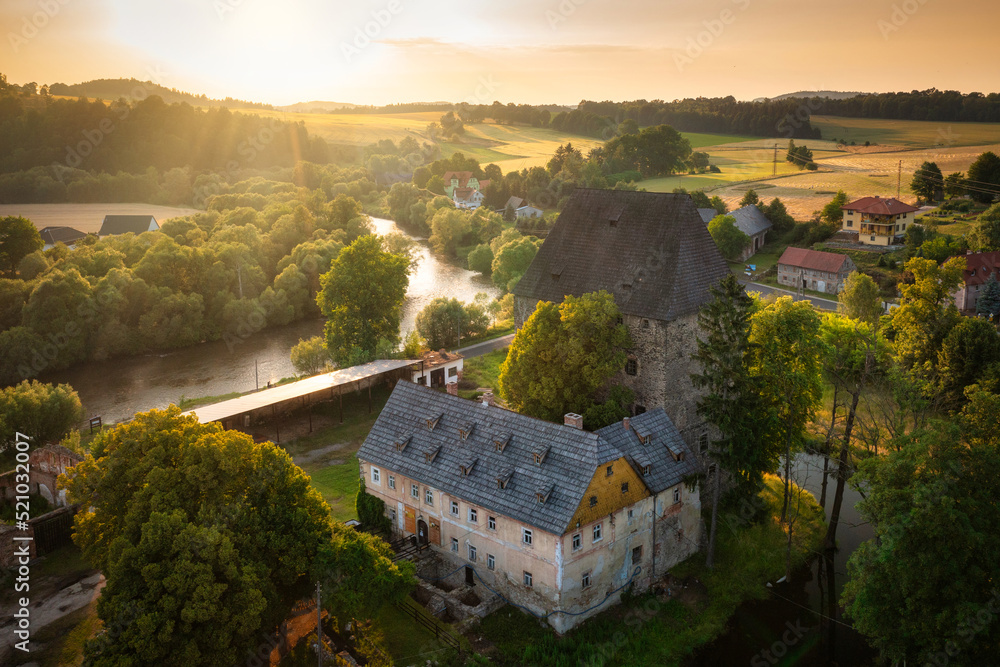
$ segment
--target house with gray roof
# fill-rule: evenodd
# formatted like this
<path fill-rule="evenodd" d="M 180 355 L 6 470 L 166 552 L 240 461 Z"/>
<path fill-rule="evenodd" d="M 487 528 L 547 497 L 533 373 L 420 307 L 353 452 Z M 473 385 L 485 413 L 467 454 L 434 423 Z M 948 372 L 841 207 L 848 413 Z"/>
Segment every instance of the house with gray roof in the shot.
<path fill-rule="evenodd" d="M 739 261 L 745 261 L 754 255 L 765 244 L 767 232 L 774 226 L 770 221 L 756 205 L 748 205 L 726 214 L 733 217 L 737 228 L 750 237 L 751 242 L 742 254 Z M 714 209 L 707 209 L 699 208 L 698 211 L 706 225 L 719 214 Z"/>
<path fill-rule="evenodd" d="M 159 225 L 153 216 L 149 215 L 106 215 L 103 220 L 101 228 L 97 234 L 101 237 L 129 233 L 133 233 L 137 235 L 147 231 L 155 231 L 159 229 Z"/>
<path fill-rule="evenodd" d="M 398 383 L 357 455 L 368 492 L 383 500 L 396 534 L 413 538 L 447 563 L 446 572 L 465 568 L 465 582 L 481 581 L 546 620 L 561 633 L 617 601 L 624 586 L 632 583 L 641 591 L 673 566 L 697 551 L 701 534 L 699 491 L 684 484 L 698 469 L 697 460 L 665 412 L 659 408 L 592 433 L 583 429 L 580 415 L 566 414 L 566 424 L 555 424 L 523 415 L 483 402 L 470 401 L 409 382 Z"/>
<path fill-rule="evenodd" d="M 678 194 L 582 189 L 576 189 L 525 274 L 515 288 L 515 321 L 519 327 L 528 319 L 539 301 L 560 302 L 566 297 L 604 290 L 613 295 L 634 343 L 625 366 L 610 382 L 630 387 L 637 397 L 631 411 L 638 414 L 661 406 L 689 445 L 698 452 L 708 447 L 708 427 L 695 411 L 699 395 L 689 377 L 701 369 L 692 359 L 700 332 L 697 321 L 699 309 L 711 299 L 710 288 L 730 273 L 690 195 Z"/>

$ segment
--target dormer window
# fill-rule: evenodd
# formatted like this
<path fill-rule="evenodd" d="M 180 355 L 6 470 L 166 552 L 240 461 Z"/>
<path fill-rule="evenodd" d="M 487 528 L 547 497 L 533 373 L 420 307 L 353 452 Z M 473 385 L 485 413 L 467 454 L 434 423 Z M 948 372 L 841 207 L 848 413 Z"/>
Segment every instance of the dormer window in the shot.
<path fill-rule="evenodd" d="M 643 473 L 644 476 L 648 476 L 650 474 L 651 470 L 651 466 L 647 464 L 648 465 L 644 465 L 642 469 Z"/>
<path fill-rule="evenodd" d="M 435 460 L 441 449 L 441 447 L 439 446 L 431 450 L 425 451 L 425 460 L 427 463 L 431 463 Z"/>
<path fill-rule="evenodd" d="M 473 469 L 478 459 L 473 459 L 466 462 L 460 466 L 462 476 L 468 476 Z"/>
<path fill-rule="evenodd" d="M 554 489 L 554 485 L 547 490 L 541 491 L 536 492 L 536 498 L 538 503 L 541 504 L 545 503 L 551 495 L 551 494 Z"/>
<path fill-rule="evenodd" d="M 425 420 L 428 430 L 433 430 L 434 428 L 443 416 L 443 412 L 439 414 L 427 417 Z"/>
<path fill-rule="evenodd" d="M 459 428 L 460 440 L 465 441 L 471 435 L 475 427 L 475 422 L 471 422 Z"/>
<path fill-rule="evenodd" d="M 412 435 L 409 435 L 404 438 L 396 442 L 396 452 L 403 452 L 412 439 Z"/>
<path fill-rule="evenodd" d="M 540 465 L 544 462 L 549 451 L 548 447 L 541 450 L 533 452 L 533 460 L 536 465 Z"/>
<path fill-rule="evenodd" d="M 589 505 L 590 507 L 594 507 L 596 506 L 598 502 L 598 497 L 595 495 L 593 495 L 589 497 Z"/>
<path fill-rule="evenodd" d="M 497 436 L 493 439 L 497 451 L 502 453 L 511 440 L 512 435 L 509 433 L 505 433 Z"/>
<path fill-rule="evenodd" d="M 497 485 L 499 489 L 506 489 L 509 484 L 513 474 L 513 470 L 508 470 L 500 473 L 497 479 Z"/>

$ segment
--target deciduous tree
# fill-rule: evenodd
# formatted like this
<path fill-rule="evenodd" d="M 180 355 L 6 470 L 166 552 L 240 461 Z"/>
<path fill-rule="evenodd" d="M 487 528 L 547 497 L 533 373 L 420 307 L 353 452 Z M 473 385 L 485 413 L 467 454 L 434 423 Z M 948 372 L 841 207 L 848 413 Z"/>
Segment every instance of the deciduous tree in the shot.
<path fill-rule="evenodd" d="M 22 259 L 43 247 L 43 242 L 37 229 L 31 221 L 19 216 L 0 217 L 0 272 L 10 278 L 14 277 L 18 266 Z"/>
<path fill-rule="evenodd" d="M 860 272 L 854 272 L 847 277 L 842 290 L 838 296 L 839 309 L 847 318 L 865 323 L 876 328 L 883 313 L 883 308 L 881 294 L 878 286 L 871 277 Z"/>
<path fill-rule="evenodd" d="M 719 215 L 712 219 L 708 226 L 708 230 L 722 255 L 729 261 L 739 261 L 744 250 L 750 245 L 751 241 L 749 236 L 736 227 L 736 221 L 734 217 L 729 215 Z"/>

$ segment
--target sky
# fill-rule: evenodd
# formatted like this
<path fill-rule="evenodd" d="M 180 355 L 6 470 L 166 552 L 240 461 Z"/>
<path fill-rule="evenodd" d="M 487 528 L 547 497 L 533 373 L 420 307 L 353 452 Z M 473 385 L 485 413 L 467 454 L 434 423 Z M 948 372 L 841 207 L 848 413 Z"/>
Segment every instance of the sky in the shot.
<path fill-rule="evenodd" d="M 0 70 L 12 83 L 75 83 L 100 78 L 132 77 L 189 92 L 282 105 L 317 100 L 371 104 L 425 101 L 577 104 L 581 100 L 675 99 L 700 96 L 750 99 L 806 90 L 883 92 L 933 88 L 985 92 L 1000 91 L 1000 42 L 995 35 L 1000 6 L 993 0 L 509 0 L 465 3 L 417 0 L 3 0 L 0 4 Z"/>

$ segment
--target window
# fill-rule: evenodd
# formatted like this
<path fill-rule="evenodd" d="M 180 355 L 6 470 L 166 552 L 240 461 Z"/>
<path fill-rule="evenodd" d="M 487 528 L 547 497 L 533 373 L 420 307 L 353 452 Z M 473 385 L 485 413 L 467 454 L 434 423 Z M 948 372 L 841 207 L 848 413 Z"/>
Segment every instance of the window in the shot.
<path fill-rule="evenodd" d="M 495 569 L 495 556 L 492 554 L 487 554 L 487 567 L 490 571 Z"/>
<path fill-rule="evenodd" d="M 397 517 L 396 510 L 394 509 L 389 509 L 389 516 L 390 520 L 394 525 L 396 522 Z"/>
<path fill-rule="evenodd" d="M 675 504 L 681 501 L 681 491 L 679 486 L 674 488 L 673 493 L 673 501 Z"/>
<path fill-rule="evenodd" d="M 847 222 L 846 226 L 850 228 L 853 227 L 853 220 L 847 220 Z"/>
<path fill-rule="evenodd" d="M 624 494 L 628 493 L 629 487 L 629 483 L 624 481 L 621 485 L 621 493 Z"/>
<path fill-rule="evenodd" d="M 458 369 L 456 367 L 452 367 L 448 369 L 448 377 L 457 377 L 458 373 Z"/>
<path fill-rule="evenodd" d="M 495 517 L 489 515 L 488 520 L 488 528 L 491 530 L 496 530 L 496 521 Z"/>
<path fill-rule="evenodd" d="M 630 522 L 633 520 L 634 514 L 634 510 L 630 508 L 627 513 L 627 517 Z"/>
<path fill-rule="evenodd" d="M 523 581 L 525 586 L 529 587 L 533 587 L 533 577 L 530 572 L 524 571 L 523 574 Z"/>
<path fill-rule="evenodd" d="M 572 536 L 572 549 L 575 551 L 580 549 L 582 540 L 581 541 L 581 536 L 579 533 Z"/>
<path fill-rule="evenodd" d="M 451 551 L 457 553 L 458 551 L 459 546 L 459 542 L 457 538 L 451 538 Z"/>
<path fill-rule="evenodd" d="M 371 469 L 371 479 L 374 484 L 381 485 L 380 478 L 380 469 L 373 467 Z"/>
<path fill-rule="evenodd" d="M 591 587 L 591 574 L 589 571 L 582 574 L 581 584 L 584 589 Z"/>
<path fill-rule="evenodd" d="M 594 507 L 597 505 L 598 499 L 596 495 L 592 495 L 589 499 L 589 505 L 590 507 Z"/>
<path fill-rule="evenodd" d="M 391 489 L 395 489 L 396 487 L 395 477 L 393 475 L 389 475 L 388 478 L 388 487 Z"/>
<path fill-rule="evenodd" d="M 628 359 L 626 363 L 625 370 L 626 374 L 633 376 L 637 375 L 637 361 L 634 359 Z"/>
<path fill-rule="evenodd" d="M 699 453 L 704 454 L 708 449 L 708 433 L 702 433 L 699 437 Z"/>
<path fill-rule="evenodd" d="M 642 322 L 642 328 L 649 328 L 649 320 L 647 319 L 643 319 Z"/>
<path fill-rule="evenodd" d="M 522 542 L 526 545 L 533 545 L 533 534 L 531 529 L 526 529 L 522 528 Z"/>
<path fill-rule="evenodd" d="M 477 523 L 478 519 L 478 513 L 477 509 L 471 508 L 468 511 L 468 518 L 469 522 Z"/>
<path fill-rule="evenodd" d="M 594 526 L 593 531 L 593 536 L 592 541 L 595 542 L 602 540 L 602 525 L 603 524 L 599 523 Z"/>
<path fill-rule="evenodd" d="M 477 550 L 475 546 L 469 544 L 468 549 L 468 559 L 474 563 L 477 559 Z"/>
<path fill-rule="evenodd" d="M 643 471 L 643 475 L 647 476 L 651 473 L 651 469 L 649 465 L 645 465 L 642 469 Z"/>
<path fill-rule="evenodd" d="M 458 502 L 453 500 L 450 504 L 450 513 L 455 516 L 458 516 L 459 512 L 459 506 Z"/>
<path fill-rule="evenodd" d="M 608 465 L 606 468 L 606 476 L 612 476 L 613 474 L 613 465 Z"/>
<path fill-rule="evenodd" d="M 875 237 L 876 238 L 873 234 L 870 238 L 871 241 L 875 241 Z"/>
<path fill-rule="evenodd" d="M 411 496 L 414 498 L 419 498 L 419 489 L 417 484 L 411 484 Z"/>
<path fill-rule="evenodd" d="M 425 503 L 429 505 L 433 505 L 433 494 L 432 490 L 426 488 L 425 493 Z"/>
<path fill-rule="evenodd" d="M 638 565 L 642 559 L 642 545 L 635 547 L 632 551 L 632 566 Z"/>

